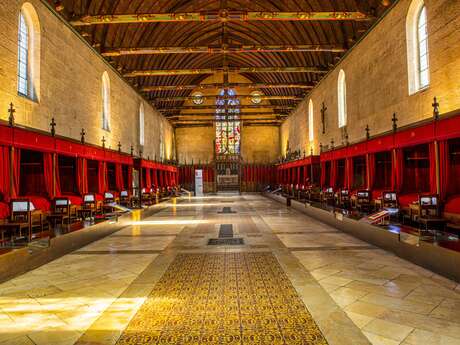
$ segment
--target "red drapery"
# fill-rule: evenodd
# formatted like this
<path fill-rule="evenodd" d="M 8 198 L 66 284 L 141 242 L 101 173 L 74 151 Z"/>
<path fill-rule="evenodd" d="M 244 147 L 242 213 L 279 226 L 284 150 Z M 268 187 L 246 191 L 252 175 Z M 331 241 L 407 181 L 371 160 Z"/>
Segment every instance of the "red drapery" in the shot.
<path fill-rule="evenodd" d="M 48 195 L 51 199 L 55 197 L 55 186 L 53 178 L 53 155 L 50 153 L 43 153 L 43 160 L 44 176 L 46 191 Z"/>
<path fill-rule="evenodd" d="M 163 171 L 161 170 L 158 171 L 159 175 L 159 185 L 161 188 L 164 187 Z"/>
<path fill-rule="evenodd" d="M 345 188 L 349 189 L 350 191 L 353 187 L 353 181 L 354 175 L 353 162 L 353 158 L 349 157 L 345 159 Z"/>
<path fill-rule="evenodd" d="M 403 150 L 404 149 L 398 148 L 400 149 L 394 149 L 393 152 L 392 169 L 393 173 L 392 184 L 392 190 L 396 191 L 397 192 L 401 192 L 403 184 L 404 157 Z"/>
<path fill-rule="evenodd" d="M 55 180 L 53 181 L 55 182 L 54 191 L 55 192 L 54 196 L 57 197 L 61 196 L 61 186 L 59 168 L 59 162 L 57 154 L 52 154 L 55 164 L 54 177 Z"/>
<path fill-rule="evenodd" d="M 154 183 L 155 188 L 158 188 L 159 185 L 158 182 L 157 170 L 156 169 L 152 169 L 153 181 L 153 185 Z"/>
<path fill-rule="evenodd" d="M 122 164 L 118 163 L 116 164 L 115 165 L 115 173 L 116 187 L 118 191 L 120 191 L 124 190 L 123 172 L 122 168 Z"/>
<path fill-rule="evenodd" d="M 330 185 L 332 188 L 336 188 L 337 184 L 337 177 L 338 165 L 338 161 L 336 160 L 332 160 L 331 163 L 331 168 L 330 181 Z"/>
<path fill-rule="evenodd" d="M 78 185 L 77 186 L 80 194 L 83 195 L 87 193 L 88 193 L 88 188 L 87 167 L 87 160 L 84 158 L 78 158 L 77 161 L 77 181 Z"/>
<path fill-rule="evenodd" d="M 433 142 L 429 144 L 429 175 L 430 189 L 430 193 L 435 194 L 437 194 L 437 178 L 436 157 L 436 144 Z"/>
<path fill-rule="evenodd" d="M 107 175 L 106 170 L 106 162 L 100 161 L 98 163 L 98 191 L 100 194 L 104 194 L 106 191 L 106 179 Z"/>
<path fill-rule="evenodd" d="M 130 165 L 128 168 L 128 184 L 127 188 L 129 193 L 131 193 L 133 186 L 133 169 Z"/>
<path fill-rule="evenodd" d="M 4 202 L 9 202 L 10 196 L 10 182 L 11 184 L 10 177 L 10 148 L 6 146 L 0 146 L 0 193 L 2 194 Z"/>
<path fill-rule="evenodd" d="M 13 186 L 12 197 L 14 198 L 19 196 L 20 194 L 20 185 L 21 157 L 21 150 L 19 149 L 14 149 L 13 152 Z"/>
<path fill-rule="evenodd" d="M 149 168 L 144 168 L 145 180 L 145 188 L 151 188 L 152 184 L 151 173 L 151 169 Z"/>
<path fill-rule="evenodd" d="M 447 141 L 439 141 L 439 155 L 440 177 L 440 196 L 441 200 L 445 200 L 448 188 L 449 178 L 450 180 L 449 172 L 450 168 L 449 151 L 449 146 Z"/>
<path fill-rule="evenodd" d="M 321 162 L 321 174 L 320 183 L 322 188 L 326 188 L 325 184 L 326 182 L 326 162 Z"/>
<path fill-rule="evenodd" d="M 372 189 L 374 185 L 375 173 L 375 155 L 374 153 L 370 153 L 366 155 L 367 161 L 366 160 L 367 174 L 367 189 L 371 190 Z"/>

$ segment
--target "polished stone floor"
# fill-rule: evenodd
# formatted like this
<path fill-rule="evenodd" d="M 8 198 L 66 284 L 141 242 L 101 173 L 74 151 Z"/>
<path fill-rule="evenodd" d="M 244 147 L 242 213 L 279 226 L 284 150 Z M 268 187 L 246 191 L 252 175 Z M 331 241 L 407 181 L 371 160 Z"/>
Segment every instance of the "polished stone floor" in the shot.
<path fill-rule="evenodd" d="M 254 195 L 239 196 L 215 196 L 173 200 L 152 217 L 141 219 L 138 213 L 133 213 L 131 225 L 111 235 L 52 262 L 0 285 L 0 344 L 41 344 L 45 345 L 84 344 L 294 344 L 405 344 L 460 344 L 460 285 L 343 233 L 273 201 Z M 238 245 L 207 245 L 210 239 L 226 242 L 241 238 L 245 243 Z"/>

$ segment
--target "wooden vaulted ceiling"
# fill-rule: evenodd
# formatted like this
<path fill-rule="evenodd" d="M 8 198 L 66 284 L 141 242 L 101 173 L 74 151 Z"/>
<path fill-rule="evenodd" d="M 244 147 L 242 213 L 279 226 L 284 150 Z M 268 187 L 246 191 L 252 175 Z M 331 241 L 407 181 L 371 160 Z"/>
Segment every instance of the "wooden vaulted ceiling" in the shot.
<path fill-rule="evenodd" d="M 274 110 L 272 124 L 279 124 L 279 114 L 289 112 L 343 55 L 371 26 L 395 0 L 183 0 L 48 0 L 80 33 L 97 50 L 134 86 L 148 98 L 167 117 L 174 115 L 171 121 L 174 125 L 183 126 L 179 113 L 191 107 L 184 97 L 191 96 L 195 87 L 212 74 L 211 69 L 235 70 L 261 90 L 265 96 L 289 96 L 267 100 Z M 146 17 L 126 23 L 122 23 L 107 15 L 164 14 L 177 14 L 177 21 L 146 21 Z M 359 13 L 359 19 L 334 17 L 327 20 L 304 20 L 307 12 L 331 13 Z M 248 12 L 261 12 L 262 20 L 245 20 Z M 197 106 L 189 110 L 195 113 L 205 111 L 210 115 L 213 107 Z M 198 12 L 202 20 L 180 20 Z M 240 73 L 238 68 L 269 68 L 264 73 L 259 70 L 245 70 Z M 165 69 L 167 75 L 142 75 Z M 265 123 L 253 116 L 246 124 Z M 192 75 L 190 69 L 209 69 Z M 148 51 L 132 53 L 137 48 L 147 48 Z M 189 120 L 186 125 L 202 125 L 203 121 L 194 123 Z M 275 16 L 282 11 L 287 17 L 281 18 Z M 223 85 L 215 85 L 215 94 Z M 211 14 L 211 19 L 204 15 Z"/>

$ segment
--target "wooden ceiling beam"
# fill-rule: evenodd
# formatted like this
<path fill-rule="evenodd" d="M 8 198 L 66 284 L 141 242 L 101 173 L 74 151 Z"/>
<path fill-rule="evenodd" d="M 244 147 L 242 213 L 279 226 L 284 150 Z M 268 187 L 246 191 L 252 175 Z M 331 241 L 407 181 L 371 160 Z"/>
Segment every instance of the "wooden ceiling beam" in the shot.
<path fill-rule="evenodd" d="M 207 112 L 205 113 L 185 113 L 169 114 L 165 114 L 165 117 L 169 119 L 169 118 L 182 117 L 215 117 L 217 113 L 213 112 Z M 271 111 L 266 111 L 268 112 L 239 112 L 238 115 L 241 116 L 283 116 L 287 118 L 288 114 L 279 113 L 275 113 Z"/>
<path fill-rule="evenodd" d="M 191 96 L 186 96 L 182 97 L 160 97 L 152 98 L 151 101 L 158 102 L 164 102 L 187 101 L 191 101 L 197 97 Z M 262 100 L 292 100 L 299 101 L 303 100 L 303 97 L 295 96 L 257 96 Z M 238 95 L 233 97 L 227 96 L 226 99 L 250 100 L 254 97 L 250 95 Z M 217 95 L 204 95 L 199 98 L 208 99 L 213 99 L 224 98 L 224 97 Z M 269 105 L 266 106 L 269 107 Z"/>
<path fill-rule="evenodd" d="M 281 119 L 271 118 L 263 118 L 249 119 L 241 118 L 233 120 L 217 119 L 213 118 L 215 119 L 188 119 L 186 120 L 182 119 L 174 120 L 170 120 L 171 122 L 176 123 L 180 122 L 181 123 L 190 123 L 211 122 L 216 123 L 221 122 L 236 122 L 240 121 L 244 122 L 257 121 L 282 121 Z"/>
<path fill-rule="evenodd" d="M 206 68 L 202 69 L 183 69 L 161 70 L 134 70 L 124 73 L 123 76 L 127 78 L 140 77 L 168 76 L 185 75 L 214 74 L 220 72 L 224 72 L 224 68 Z M 300 66 L 298 67 L 229 67 L 227 72 L 238 73 L 305 73 L 326 74 L 329 70 L 316 67 L 310 67 Z"/>
<path fill-rule="evenodd" d="M 149 13 L 139 14 L 135 13 L 129 14 L 88 15 L 83 16 L 69 22 L 74 26 L 82 26 L 108 24 L 158 23 L 197 22 L 217 22 L 238 21 L 242 22 L 253 21 L 369 21 L 376 18 L 371 15 L 357 11 L 321 12 L 262 12 L 240 11 L 231 11 L 223 9 L 219 11 L 201 12 L 167 13 Z"/>
<path fill-rule="evenodd" d="M 165 91 L 191 90 L 200 89 L 221 89 L 224 87 L 223 83 L 214 83 L 210 84 L 206 84 L 184 85 L 170 85 L 148 86 L 141 87 L 140 91 L 144 92 Z M 230 83 L 227 87 L 234 88 L 263 89 L 276 89 L 280 88 L 295 89 L 311 89 L 315 86 L 312 84 L 304 84 L 300 83 L 284 84 L 274 84 L 252 83 Z"/>
<path fill-rule="evenodd" d="M 179 106 L 171 108 L 167 106 L 161 107 L 156 107 L 156 109 L 163 113 L 179 112 L 185 110 L 213 110 L 215 111 L 218 107 L 215 105 L 206 105 L 194 106 Z M 295 109 L 293 106 L 277 105 L 262 105 L 241 105 L 233 108 L 237 108 L 241 110 L 246 109 L 250 109 L 269 108 L 275 110 L 283 110 L 287 111 Z M 227 109 L 232 109 L 230 105 Z"/>
<path fill-rule="evenodd" d="M 248 45 L 229 47 L 225 48 L 221 47 L 202 46 L 190 47 L 155 47 L 137 48 L 139 47 L 123 48 L 109 49 L 102 52 L 102 55 L 108 57 L 114 57 L 130 55 L 146 55 L 169 54 L 228 54 L 251 53 L 278 53 L 301 52 L 323 52 L 342 53 L 346 52 L 345 47 L 334 45 L 309 44 L 307 45 L 265 45 L 261 46 L 255 45 Z"/>

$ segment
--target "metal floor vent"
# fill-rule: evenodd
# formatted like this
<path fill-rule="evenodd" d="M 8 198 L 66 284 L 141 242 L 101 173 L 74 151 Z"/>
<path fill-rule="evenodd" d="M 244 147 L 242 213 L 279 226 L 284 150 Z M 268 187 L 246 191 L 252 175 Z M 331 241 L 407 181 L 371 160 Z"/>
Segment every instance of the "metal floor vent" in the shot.
<path fill-rule="evenodd" d="M 233 225 L 231 224 L 221 224 L 220 226 L 218 238 L 232 238 L 233 236 Z"/>
<path fill-rule="evenodd" d="M 219 238 L 217 239 L 209 239 L 208 244 L 209 245 L 244 245 L 244 241 L 243 238 Z"/>
<path fill-rule="evenodd" d="M 231 214 L 236 213 L 238 212 L 232 211 L 231 207 L 223 207 L 222 211 L 217 212 L 220 214 Z"/>

